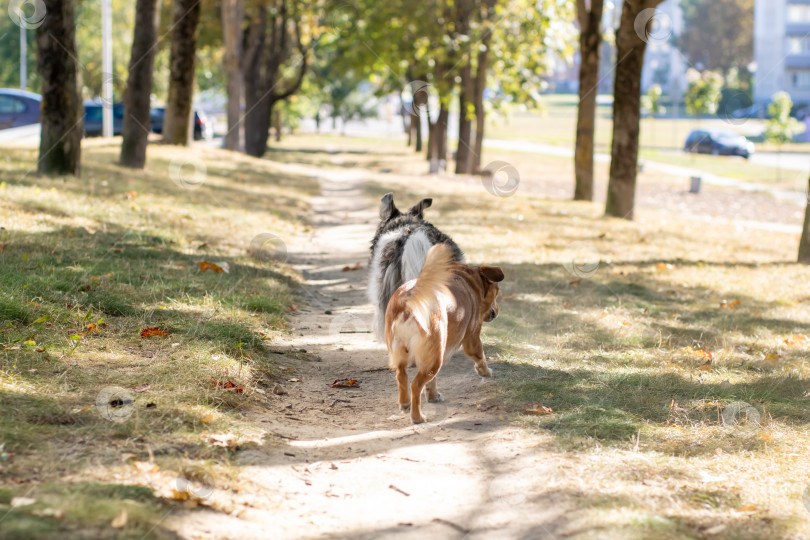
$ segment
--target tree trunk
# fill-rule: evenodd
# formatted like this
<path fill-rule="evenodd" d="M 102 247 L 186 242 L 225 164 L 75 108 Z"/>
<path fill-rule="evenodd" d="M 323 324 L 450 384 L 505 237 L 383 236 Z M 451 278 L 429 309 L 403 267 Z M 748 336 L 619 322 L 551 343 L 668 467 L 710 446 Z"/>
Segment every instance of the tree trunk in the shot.
<path fill-rule="evenodd" d="M 195 80 L 195 64 L 197 33 L 200 11 L 200 0 L 173 0 L 173 24 L 171 32 L 170 71 L 169 90 L 163 128 L 163 139 L 167 144 L 188 145 L 193 138 L 193 95 Z"/>
<path fill-rule="evenodd" d="M 242 139 L 241 105 L 243 93 L 242 82 L 242 69 L 240 64 L 243 36 L 242 25 L 244 17 L 244 11 L 243 0 L 223 0 L 221 8 L 223 27 L 224 53 L 223 61 L 227 78 L 227 114 L 228 130 L 225 136 L 224 147 L 227 149 L 237 151 L 243 147 Z"/>
<path fill-rule="evenodd" d="M 136 16 L 128 78 L 124 99 L 123 137 L 119 164 L 142 170 L 145 166 L 148 137 L 151 131 L 150 106 L 157 36 L 157 30 L 159 23 L 160 11 L 157 0 L 138 0 L 136 6 Z"/>
<path fill-rule="evenodd" d="M 418 110 L 417 113 L 411 117 L 411 121 L 413 128 L 415 132 L 415 152 L 421 152 L 423 147 L 423 136 L 421 115 Z"/>
<path fill-rule="evenodd" d="M 614 85 L 613 129 L 610 172 L 606 208 L 606 215 L 628 219 L 633 219 L 635 190 L 637 172 L 640 120 L 641 77 L 646 44 L 634 27 L 635 22 L 642 10 L 656 7 L 664 0 L 625 0 L 622 9 L 620 26 L 616 33 L 617 58 Z"/>
<path fill-rule="evenodd" d="M 807 203 L 806 207 L 802 233 L 800 240 L 798 255 L 798 262 L 808 264 L 810 264 L 810 181 L 808 181 L 807 199 Z"/>
<path fill-rule="evenodd" d="M 456 161 L 455 174 L 467 174 L 471 173 L 472 120 L 468 109 L 473 106 L 475 88 L 472 76 L 472 52 L 467 52 L 468 56 L 463 62 L 460 72 L 459 107 L 458 142 L 456 154 Z M 457 10 L 456 29 L 459 34 L 469 36 L 472 5 L 472 0 L 458 0 L 456 4 Z"/>
<path fill-rule="evenodd" d="M 602 36 L 601 26 L 603 7 L 603 0 L 591 0 L 591 10 L 586 9 L 585 0 L 577 0 L 578 16 L 580 28 L 580 48 L 579 97 L 575 152 L 575 185 L 574 200 L 592 201 L 594 196 L 593 188 L 594 176 L 594 140 L 596 105 Z"/>
<path fill-rule="evenodd" d="M 274 114 L 275 130 L 275 141 L 279 143 L 282 139 L 282 131 L 283 125 L 282 108 L 280 107 L 274 107 L 273 116 Z"/>
<path fill-rule="evenodd" d="M 432 175 L 446 169 L 447 147 L 447 125 L 449 113 L 448 107 L 442 102 L 435 122 L 429 124 L 428 151 L 429 171 Z"/>
<path fill-rule="evenodd" d="M 298 66 L 297 77 L 288 83 L 287 90 L 280 89 L 284 64 L 290 57 L 293 48 L 290 42 L 290 29 L 287 5 L 285 0 L 279 0 L 270 11 L 267 7 L 258 7 L 258 15 L 251 22 L 245 42 L 243 79 L 245 92 L 245 153 L 255 157 L 261 157 L 266 151 L 274 105 L 278 102 L 286 99 L 300 89 L 307 67 L 307 55 L 302 43 L 298 19 L 293 19 L 294 47 L 299 50 L 302 57 Z"/>
<path fill-rule="evenodd" d="M 482 46 L 477 56 L 477 62 L 474 91 L 474 98 L 473 102 L 475 113 L 475 125 L 474 146 L 471 158 L 471 173 L 478 174 L 482 169 L 482 160 L 483 142 L 485 126 L 485 116 L 484 93 L 486 86 L 486 78 L 488 67 L 488 56 L 491 33 L 488 29 L 481 42 Z M 488 20 L 490 17 L 494 7 L 494 1 L 492 1 L 489 10 Z"/>
<path fill-rule="evenodd" d="M 37 69 L 42 81 L 41 122 L 41 134 L 39 151 L 38 172 L 44 174 L 66 174 L 79 176 L 81 168 L 81 141 L 83 133 L 83 108 L 79 89 L 81 85 L 75 34 L 75 6 L 73 0 L 44 0 L 46 15 L 36 33 L 37 53 Z"/>

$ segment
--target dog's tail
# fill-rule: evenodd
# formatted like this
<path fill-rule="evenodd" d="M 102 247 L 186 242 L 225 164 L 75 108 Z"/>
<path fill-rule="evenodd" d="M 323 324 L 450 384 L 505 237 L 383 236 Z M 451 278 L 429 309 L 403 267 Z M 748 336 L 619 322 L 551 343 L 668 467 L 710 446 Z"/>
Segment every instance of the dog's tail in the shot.
<path fill-rule="evenodd" d="M 414 286 L 404 298 L 406 304 L 413 314 L 415 319 L 425 332 L 430 333 L 430 320 L 436 299 L 437 293 L 449 283 L 453 276 L 453 267 L 455 263 L 451 249 L 444 242 L 433 246 L 429 251 Z"/>

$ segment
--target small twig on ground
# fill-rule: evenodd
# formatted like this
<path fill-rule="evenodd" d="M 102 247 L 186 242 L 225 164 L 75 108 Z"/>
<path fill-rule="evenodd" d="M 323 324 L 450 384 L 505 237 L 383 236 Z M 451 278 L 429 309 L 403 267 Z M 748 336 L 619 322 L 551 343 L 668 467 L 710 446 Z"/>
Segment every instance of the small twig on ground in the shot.
<path fill-rule="evenodd" d="M 459 525 L 444 519 L 440 518 L 435 518 L 431 521 L 438 523 L 446 525 L 450 527 L 463 534 L 467 534 L 471 531 Z"/>
<path fill-rule="evenodd" d="M 345 403 L 349 403 L 349 401 L 348 400 L 340 399 L 335 399 L 330 405 L 329 407 L 332 408 L 336 404 L 339 402 Z"/>
<path fill-rule="evenodd" d="M 378 372 L 385 371 L 389 371 L 389 368 L 385 367 L 380 367 L 382 368 L 374 368 L 360 371 L 362 372 L 360 373 Z"/>
<path fill-rule="evenodd" d="M 411 495 L 410 494 L 392 484 L 388 486 L 389 488 L 402 494 L 409 497 Z"/>

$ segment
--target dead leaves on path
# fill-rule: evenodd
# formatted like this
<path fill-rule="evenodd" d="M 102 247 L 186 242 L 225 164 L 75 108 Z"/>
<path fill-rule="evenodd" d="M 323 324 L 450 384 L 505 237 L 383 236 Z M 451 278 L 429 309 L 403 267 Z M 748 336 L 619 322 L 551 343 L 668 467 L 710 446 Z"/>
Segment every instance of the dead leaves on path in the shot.
<path fill-rule="evenodd" d="M 244 393 L 244 385 L 237 385 L 230 380 L 228 380 L 225 382 L 218 381 L 213 377 L 211 377 L 211 381 L 216 388 L 222 389 L 228 392 L 232 392 L 240 394 Z"/>
<path fill-rule="evenodd" d="M 226 262 L 214 263 L 206 261 L 200 261 L 198 264 L 201 272 L 205 272 L 209 270 L 213 271 L 215 273 L 229 273 L 229 264 Z"/>
<path fill-rule="evenodd" d="M 359 382 L 357 379 L 349 378 L 342 379 L 337 379 L 329 386 L 332 388 L 359 388 Z"/>
<path fill-rule="evenodd" d="M 344 272 L 357 271 L 363 268 L 359 262 L 352 266 L 344 266 L 341 271 Z"/>
<path fill-rule="evenodd" d="M 141 338 L 160 337 L 165 337 L 169 336 L 169 332 L 162 330 L 157 327 L 151 327 L 142 330 L 140 334 Z"/>
<path fill-rule="evenodd" d="M 553 413 L 552 408 L 545 406 L 538 402 L 530 402 L 525 405 L 524 411 L 526 414 L 537 415 L 548 415 Z"/>

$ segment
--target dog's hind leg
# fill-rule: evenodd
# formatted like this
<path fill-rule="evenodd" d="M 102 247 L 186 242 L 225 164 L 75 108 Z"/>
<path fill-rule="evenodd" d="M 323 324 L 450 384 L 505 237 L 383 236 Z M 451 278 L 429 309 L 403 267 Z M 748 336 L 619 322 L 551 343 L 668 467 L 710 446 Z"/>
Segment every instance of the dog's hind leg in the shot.
<path fill-rule="evenodd" d="M 391 344 L 391 348 L 389 351 L 389 367 L 395 370 L 398 389 L 398 401 L 401 411 L 406 412 L 410 407 L 410 399 L 408 385 L 408 377 L 406 369 L 408 364 L 409 356 L 406 348 L 400 345 L 395 338 Z"/>
<path fill-rule="evenodd" d="M 420 423 L 428 421 L 421 412 L 421 395 L 426 386 L 428 386 L 428 399 L 432 401 L 430 393 L 431 386 L 435 392 L 436 386 L 435 378 L 442 364 L 441 359 L 443 355 L 437 354 L 434 360 L 425 360 L 421 359 L 417 362 L 418 372 L 411 383 L 411 398 L 412 402 L 411 417 L 413 423 Z"/>
<path fill-rule="evenodd" d="M 408 377 L 406 369 L 406 364 L 399 364 L 396 370 L 396 376 L 398 387 L 398 400 L 401 412 L 405 412 L 409 410 L 411 406 L 408 385 Z"/>
<path fill-rule="evenodd" d="M 432 380 L 428 382 L 426 386 L 427 392 L 427 397 L 429 402 L 441 402 L 446 401 L 442 394 L 439 393 L 437 389 L 437 376 L 434 376 Z"/>
<path fill-rule="evenodd" d="M 475 369 L 478 375 L 482 377 L 488 378 L 492 376 L 492 371 L 487 365 L 482 344 L 479 336 L 473 336 L 468 334 L 462 342 L 464 352 L 475 362 Z"/>

